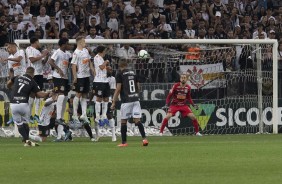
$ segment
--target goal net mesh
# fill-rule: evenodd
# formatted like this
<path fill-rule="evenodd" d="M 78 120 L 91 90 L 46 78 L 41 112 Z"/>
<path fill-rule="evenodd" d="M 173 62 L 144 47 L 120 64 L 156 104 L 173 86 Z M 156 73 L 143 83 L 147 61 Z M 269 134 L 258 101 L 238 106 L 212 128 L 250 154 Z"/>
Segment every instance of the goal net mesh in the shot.
<path fill-rule="evenodd" d="M 115 74 L 117 70 L 119 61 L 124 60 L 128 62 L 130 68 L 136 72 L 141 83 L 141 92 L 140 97 L 143 116 L 142 121 L 145 125 L 148 134 L 157 135 L 163 119 L 166 113 L 162 108 L 165 104 L 165 100 L 168 93 L 174 83 L 179 81 L 179 74 L 185 73 L 189 76 L 189 80 L 188 84 L 192 87 L 192 91 L 191 95 L 194 101 L 200 107 L 197 109 L 190 107 L 198 119 L 200 130 L 203 134 L 227 134 L 258 133 L 261 124 L 264 132 L 272 132 L 272 97 L 273 91 L 272 84 L 273 80 L 272 73 L 272 45 L 260 44 L 259 46 L 250 44 L 223 44 L 225 45 L 208 44 L 109 44 L 105 59 L 109 59 Z M 165 134 L 182 135 L 194 134 L 194 128 L 188 117 L 182 117 L 178 112 L 169 122 L 168 127 Z M 41 44 L 43 49 L 53 50 L 59 48 L 55 42 L 54 44 Z M 143 58 L 137 57 L 140 50 L 146 50 L 150 56 Z M 95 49 L 99 44 L 86 44 L 91 51 L 94 50 L 93 57 L 95 56 Z M 261 95 L 262 103 L 262 110 L 260 110 L 258 100 Z M 117 111 L 117 125 L 119 126 L 120 120 L 119 111 Z M 138 133 L 134 125 L 130 125 L 132 132 Z M 262 80 L 262 88 L 258 87 L 258 79 Z M 28 44 L 21 44 L 19 49 L 24 49 Z M 260 89 L 262 94 L 257 93 Z M 260 62 L 261 68 L 259 67 L 258 62 Z"/>

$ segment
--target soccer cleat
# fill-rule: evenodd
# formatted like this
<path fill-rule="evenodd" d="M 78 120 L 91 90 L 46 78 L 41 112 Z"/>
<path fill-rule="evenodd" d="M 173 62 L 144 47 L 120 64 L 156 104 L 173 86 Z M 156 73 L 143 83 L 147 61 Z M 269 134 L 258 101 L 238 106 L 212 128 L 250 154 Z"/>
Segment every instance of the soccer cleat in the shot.
<path fill-rule="evenodd" d="M 30 145 L 26 143 L 25 142 L 24 147 L 30 147 L 32 145 Z"/>
<path fill-rule="evenodd" d="M 33 119 L 38 122 L 40 122 L 39 116 L 38 115 L 34 115 Z"/>
<path fill-rule="evenodd" d="M 10 118 L 8 122 L 7 121 L 7 125 L 8 125 L 12 123 L 13 123 L 13 118 Z"/>
<path fill-rule="evenodd" d="M 112 142 L 116 142 L 117 140 L 116 136 L 113 136 L 112 138 Z"/>
<path fill-rule="evenodd" d="M 123 144 L 123 143 L 116 146 L 121 147 L 127 147 L 129 145 L 126 143 Z"/>
<path fill-rule="evenodd" d="M 203 135 L 199 132 L 198 132 L 194 135 L 198 136 L 202 136 Z"/>
<path fill-rule="evenodd" d="M 31 140 L 31 146 L 34 147 L 39 146 L 39 144 L 35 142 L 32 142 Z"/>
<path fill-rule="evenodd" d="M 59 125 L 65 125 L 65 123 L 63 119 L 56 119 L 55 122 L 56 123 Z"/>
<path fill-rule="evenodd" d="M 32 147 L 30 146 L 34 147 L 39 146 L 39 144 L 31 141 L 29 140 L 28 139 L 24 145 L 26 147 Z"/>
<path fill-rule="evenodd" d="M 100 138 L 100 136 L 96 135 L 95 138 L 95 142 L 98 142 Z"/>
<path fill-rule="evenodd" d="M 87 116 L 85 115 L 81 115 L 79 119 L 89 124 L 90 124 L 90 122 Z"/>
<path fill-rule="evenodd" d="M 106 117 L 104 120 L 103 118 L 104 127 L 105 125 L 110 127 L 109 121 Z"/>
<path fill-rule="evenodd" d="M 66 132 L 65 136 L 64 141 L 72 140 L 72 136 L 71 138 L 72 133 L 73 132 L 69 131 L 67 132 Z"/>
<path fill-rule="evenodd" d="M 35 123 L 34 120 L 33 116 L 30 116 L 30 123 L 33 124 Z"/>
<path fill-rule="evenodd" d="M 147 139 L 143 139 L 142 144 L 144 146 L 148 146 L 149 143 Z"/>
<path fill-rule="evenodd" d="M 94 138 L 89 139 L 93 142 L 96 142 L 96 139 Z"/>
<path fill-rule="evenodd" d="M 78 117 L 74 115 L 72 117 L 73 120 L 79 121 Z"/>

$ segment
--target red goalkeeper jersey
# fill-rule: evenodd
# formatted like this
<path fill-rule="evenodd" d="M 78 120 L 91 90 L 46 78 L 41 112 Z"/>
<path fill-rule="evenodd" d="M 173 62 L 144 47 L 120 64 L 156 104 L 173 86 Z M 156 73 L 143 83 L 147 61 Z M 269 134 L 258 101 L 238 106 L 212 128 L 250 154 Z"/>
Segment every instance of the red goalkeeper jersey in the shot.
<path fill-rule="evenodd" d="M 176 105 L 180 106 L 187 105 L 187 101 L 192 105 L 194 105 L 193 101 L 191 97 L 191 87 L 187 84 L 183 87 L 182 88 L 180 81 L 179 83 L 175 83 L 169 93 L 166 99 L 166 104 Z"/>

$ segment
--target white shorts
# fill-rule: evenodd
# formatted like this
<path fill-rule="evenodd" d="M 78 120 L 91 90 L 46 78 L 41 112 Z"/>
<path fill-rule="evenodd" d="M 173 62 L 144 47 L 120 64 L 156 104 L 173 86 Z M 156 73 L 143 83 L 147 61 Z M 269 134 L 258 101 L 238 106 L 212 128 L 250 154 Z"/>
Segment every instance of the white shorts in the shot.
<path fill-rule="evenodd" d="M 122 103 L 121 106 L 120 110 L 121 112 L 121 119 L 128 119 L 132 117 L 135 118 L 141 118 L 142 116 L 142 112 L 141 108 L 140 103 L 139 101 L 134 101 L 136 102 Z"/>
<path fill-rule="evenodd" d="M 12 103 L 10 104 L 12 115 L 12 116 L 14 123 L 18 125 L 22 125 L 24 123 L 28 123 L 30 118 L 30 111 L 29 104 L 27 103 L 23 103 L 15 104 L 17 103 Z"/>

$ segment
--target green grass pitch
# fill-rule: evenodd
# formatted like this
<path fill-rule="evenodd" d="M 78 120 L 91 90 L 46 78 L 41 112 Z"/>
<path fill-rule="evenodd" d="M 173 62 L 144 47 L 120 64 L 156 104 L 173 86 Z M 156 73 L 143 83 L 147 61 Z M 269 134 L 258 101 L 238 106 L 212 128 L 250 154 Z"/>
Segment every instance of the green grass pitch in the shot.
<path fill-rule="evenodd" d="M 108 184 L 112 183 L 127 184 L 187 184 L 191 183 L 204 184 L 267 184 L 282 183 L 282 135 L 223 135 L 221 136 L 206 136 L 202 137 L 188 136 L 162 137 L 149 137 L 150 143 L 148 147 L 142 147 L 140 137 L 128 137 L 129 147 L 121 148 L 117 147 L 118 142 L 114 143 L 110 141 L 110 138 L 100 138 L 101 142 L 95 143 L 91 142 L 86 138 L 75 138 L 75 141 L 59 143 L 51 142 L 52 138 L 38 147 L 23 147 L 18 138 L 0 138 L 0 184 L 11 184 L 15 183 L 26 184 L 70 184 L 75 183 L 82 184 L 86 183 L 97 184 Z"/>

